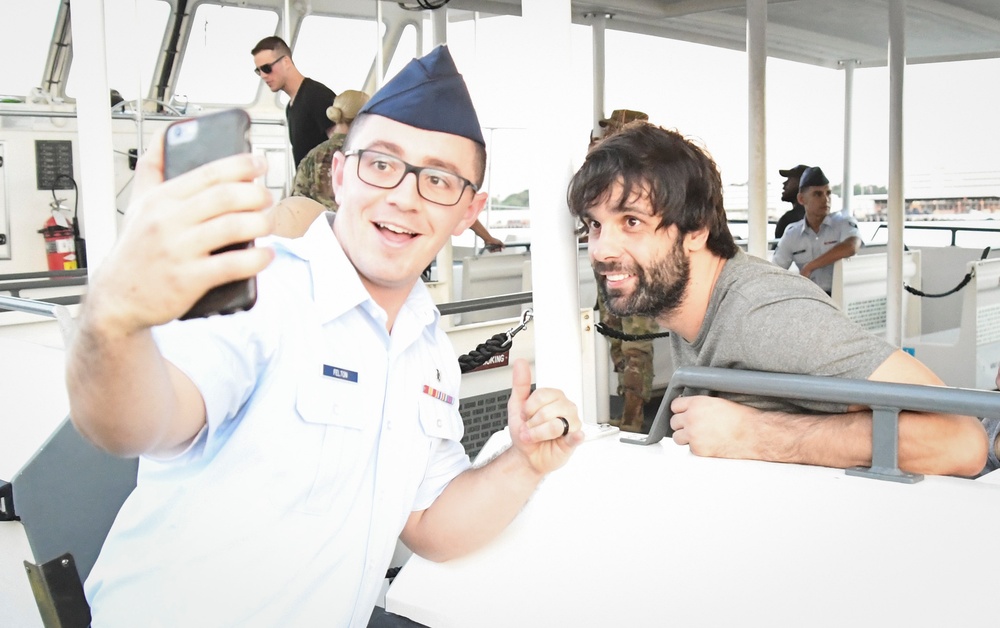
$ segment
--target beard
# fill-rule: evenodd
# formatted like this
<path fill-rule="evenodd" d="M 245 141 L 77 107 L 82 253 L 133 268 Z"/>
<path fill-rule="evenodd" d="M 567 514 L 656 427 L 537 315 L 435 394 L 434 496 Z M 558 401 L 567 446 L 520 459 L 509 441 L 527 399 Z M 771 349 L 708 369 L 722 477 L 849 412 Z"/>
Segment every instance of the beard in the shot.
<path fill-rule="evenodd" d="M 638 315 L 653 317 L 664 317 L 674 312 L 682 303 L 690 277 L 690 264 L 682 249 L 682 239 L 678 238 L 671 252 L 647 268 L 636 265 L 631 266 L 619 263 L 594 262 L 593 266 L 599 290 L 609 311 L 619 317 Z M 621 290 L 608 288 L 605 273 L 627 273 L 636 277 L 636 287 L 631 293 Z"/>

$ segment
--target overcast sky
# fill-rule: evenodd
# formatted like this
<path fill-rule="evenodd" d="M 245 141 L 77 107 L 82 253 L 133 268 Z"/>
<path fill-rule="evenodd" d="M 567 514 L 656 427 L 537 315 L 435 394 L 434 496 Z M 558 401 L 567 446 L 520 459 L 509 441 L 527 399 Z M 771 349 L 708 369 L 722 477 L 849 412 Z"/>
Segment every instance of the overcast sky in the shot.
<path fill-rule="evenodd" d="M 652 121 L 701 139 L 718 163 L 726 183 L 746 182 L 748 170 L 747 117 L 747 58 L 743 52 L 607 30 L 605 109 L 628 108 L 646 111 Z M 905 66 L 904 166 L 909 174 L 947 172 L 992 172 L 1000 178 L 1000 60 L 989 60 Z M 821 165 L 832 181 L 840 181 L 843 169 L 844 71 L 769 58 L 767 62 L 767 172 L 800 164 Z M 505 46 L 498 43 L 509 37 L 510 19 L 480 20 L 473 87 L 484 124 L 526 124 L 526 115 L 569 116 L 584 130 L 588 126 L 592 88 L 589 28 L 573 27 L 573 57 L 582 61 L 570 71 L 583 106 L 578 110 L 557 113 L 517 87 L 517 68 L 529 67 L 539 55 L 536 46 Z M 854 70 L 853 182 L 886 184 L 888 167 L 888 71 L 885 67 Z"/>
<path fill-rule="evenodd" d="M 606 111 L 627 107 L 648 112 L 652 121 L 698 138 L 715 157 L 726 183 L 745 183 L 748 173 L 746 55 L 742 52 L 607 30 Z M 905 79 L 904 164 L 907 174 L 985 172 L 1000 176 L 1000 59 L 907 66 Z M 543 42 L 529 46 L 517 44 L 524 40 L 519 19 L 505 17 L 450 24 L 448 36 L 461 72 L 465 74 L 485 127 L 525 127 L 532 116 L 563 117 L 580 130 L 574 153 L 585 153 L 591 113 L 592 85 L 590 28 L 574 25 L 572 35 L 574 67 L 567 68 L 576 91 L 570 111 L 558 111 L 527 90 L 522 68 L 535 68 Z M 821 165 L 833 182 L 842 180 L 843 150 L 844 72 L 769 58 L 767 64 L 768 180 L 778 182 L 776 170 L 802 163 Z M 886 184 L 888 168 L 888 71 L 884 68 L 855 70 L 853 182 Z M 2 20 L 0 45 L 11 76 L 27 65 L 17 61 L 41 45 L 36 54 L 44 58 L 49 32 L 24 40 L 30 30 L 48 19 L 23 15 L 19 20 Z M 360 58 L 351 66 L 362 43 L 349 43 L 347 33 L 338 33 L 316 57 L 324 61 L 318 67 L 341 79 L 346 66 L 364 73 L 371 62 Z M 519 187 L 518 160 L 505 155 L 514 154 L 526 144 L 522 134 L 497 132 L 494 153 L 512 179 L 509 187 Z M 232 53 L 237 69 L 211 79 L 216 82 L 235 75 L 256 90 L 255 78 L 246 69 L 248 43 L 240 45 L 226 43 L 212 54 Z M 221 36 L 217 28 L 222 24 L 235 37 L 257 39 L 259 26 L 241 28 L 230 19 L 241 11 L 230 8 L 224 20 L 200 34 Z M 131 20 L 131 0 L 104 0 L 111 19 Z M 20 9 L 51 15 L 57 0 L 19 5 Z M 499 175 L 495 192 L 501 195 L 509 191 Z M 138 40 L 158 45 L 156 35 L 146 34 Z M 356 36 L 372 40 L 375 35 L 362 29 Z M 314 68 L 303 51 L 300 66 Z M 132 56 L 108 50 L 119 61 Z M 0 6 L 0 18 L 12 8 Z M 31 69 L 32 81 L 39 70 Z"/>

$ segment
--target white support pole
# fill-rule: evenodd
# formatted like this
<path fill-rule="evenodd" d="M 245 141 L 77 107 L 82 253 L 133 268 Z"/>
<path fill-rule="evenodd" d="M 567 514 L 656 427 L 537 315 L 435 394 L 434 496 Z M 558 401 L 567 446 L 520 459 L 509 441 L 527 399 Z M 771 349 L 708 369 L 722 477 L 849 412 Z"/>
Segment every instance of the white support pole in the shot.
<path fill-rule="evenodd" d="M 383 23 L 383 18 L 382 3 L 376 0 L 376 17 L 374 26 L 376 33 L 376 38 L 377 42 L 375 63 L 376 67 L 375 80 L 375 87 L 376 91 L 383 86 L 384 78 L 384 41 L 380 30 Z"/>
<path fill-rule="evenodd" d="M 853 139 L 852 135 L 853 115 L 853 87 L 854 71 L 857 61 L 849 60 L 844 62 L 845 80 L 844 123 L 843 174 L 841 191 L 842 203 L 842 214 L 849 217 L 853 214 L 851 208 L 853 193 L 853 184 L 851 174 Z"/>
<path fill-rule="evenodd" d="M 593 116 L 591 133 L 592 137 L 602 131 L 599 122 L 606 114 L 605 90 L 606 76 L 606 22 L 612 16 L 602 13 L 592 16 L 592 37 L 593 49 L 592 54 L 593 76 Z M 602 336 L 593 343 L 595 348 L 594 355 L 595 373 L 593 386 L 585 385 L 584 390 L 594 391 L 587 397 L 593 399 L 595 413 L 594 422 L 606 422 L 610 416 L 610 389 L 609 384 L 610 362 L 610 349 L 608 339 Z M 596 309 L 592 321 L 597 314 Z"/>
<path fill-rule="evenodd" d="M 436 256 L 437 275 L 435 280 L 444 286 L 443 302 L 452 302 L 455 298 L 455 283 L 453 250 L 450 238 Z M 447 13 L 448 9 L 444 7 L 430 12 L 433 28 L 433 42 L 435 47 L 439 45 L 447 44 L 448 40 L 447 33 Z M 481 215 L 480 219 L 488 228 L 488 209 L 485 218 Z M 466 81 L 471 81 L 471 76 L 466 68 L 465 75 Z M 450 320 L 454 317 L 444 317 Z M 381 60 L 378 65 L 381 67 Z M 492 160 L 488 160 L 489 165 Z M 478 244 L 478 239 L 474 241 Z"/>
<path fill-rule="evenodd" d="M 593 124 L 592 133 L 597 133 L 601 131 L 598 121 L 605 117 L 605 98 L 606 38 L 606 20 L 610 17 L 606 14 L 595 14 L 593 18 L 592 28 L 593 62 Z"/>
<path fill-rule="evenodd" d="M 282 39 L 290 46 L 292 45 L 291 34 L 291 7 L 290 0 L 285 0 L 284 2 L 282 18 Z"/>
<path fill-rule="evenodd" d="M 104 0 L 71 0 L 74 61 L 80 67 L 89 68 L 86 81 L 80 83 L 77 98 L 77 129 L 79 141 L 80 169 L 79 193 L 81 213 L 81 229 L 85 232 L 88 266 L 92 270 L 100 266 L 112 248 L 117 235 L 112 132 L 107 73 Z"/>
<path fill-rule="evenodd" d="M 447 43 L 447 7 L 444 7 L 430 12 L 433 29 L 433 47 Z"/>
<path fill-rule="evenodd" d="M 767 259 L 767 181 L 766 142 L 766 76 L 767 0 L 747 0 L 747 52 L 749 69 L 748 80 L 748 144 L 749 148 L 748 213 L 748 253 Z"/>
<path fill-rule="evenodd" d="M 285 149 L 285 153 L 288 157 L 285 161 L 285 176 L 284 195 L 291 195 L 291 186 L 294 181 L 297 169 L 297 164 L 294 158 L 290 135 L 286 131 L 284 145 Z M 281 26 L 282 38 L 291 51 L 294 46 L 291 29 L 292 17 L 290 0 L 285 0 L 281 20 Z"/>
<path fill-rule="evenodd" d="M 897 346 L 902 346 L 903 223 L 905 219 L 904 208 L 905 198 L 903 178 L 903 110 L 905 55 L 905 0 L 889 0 L 889 44 L 888 49 L 890 86 L 889 103 L 889 165 L 887 210 L 888 236 L 887 313 L 887 340 Z"/>
<path fill-rule="evenodd" d="M 577 245 L 573 220 L 566 207 L 566 189 L 572 173 L 572 136 L 580 130 L 570 128 L 566 117 L 534 117 L 530 120 L 528 130 L 536 145 L 549 147 L 545 152 L 535 151 L 528 156 L 533 160 L 529 187 L 532 233 L 532 276 L 535 335 L 536 382 L 538 386 L 559 388 L 580 408 L 584 408 L 581 356 L 582 347 L 577 268 Z M 545 102 L 552 112 L 572 110 L 571 96 L 574 92 L 567 72 L 543 71 L 542 68 L 571 68 L 571 0 L 522 0 L 522 16 L 527 29 L 527 41 L 546 43 L 538 48 L 535 70 L 527 73 L 528 93 L 536 94 L 539 102 Z M 595 423 L 596 417 L 582 417 L 586 422 Z"/>
<path fill-rule="evenodd" d="M 143 103 L 145 97 L 144 92 L 144 85 L 141 70 L 141 66 L 137 59 L 133 59 L 135 63 L 135 69 L 137 104 L 135 117 L 136 129 L 136 153 L 138 157 L 144 153 L 145 147 L 145 109 Z M 130 49 L 135 50 L 140 50 L 140 24 L 138 12 L 138 0 L 134 0 L 132 7 L 132 32 L 128 34 Z"/>

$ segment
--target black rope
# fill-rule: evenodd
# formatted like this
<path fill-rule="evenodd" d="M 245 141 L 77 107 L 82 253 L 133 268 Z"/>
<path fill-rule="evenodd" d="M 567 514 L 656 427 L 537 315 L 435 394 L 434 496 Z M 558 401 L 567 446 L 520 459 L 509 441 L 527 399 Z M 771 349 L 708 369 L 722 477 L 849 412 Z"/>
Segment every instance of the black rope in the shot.
<path fill-rule="evenodd" d="M 657 333 L 643 334 L 627 334 L 610 327 L 602 322 L 595 324 L 595 329 L 603 335 L 625 341 L 635 341 L 652 340 L 658 338 L 670 336 L 670 331 Z"/>
<path fill-rule="evenodd" d="M 942 293 L 931 294 L 925 293 L 917 289 L 910 286 L 904 282 L 903 286 L 906 291 L 916 296 L 930 298 L 939 298 L 951 295 L 961 290 L 970 282 L 974 275 L 974 271 L 969 271 L 959 283 L 952 289 Z M 991 248 L 987 246 L 983 251 L 979 261 L 985 260 L 989 255 Z"/>
<path fill-rule="evenodd" d="M 509 333 L 503 332 L 495 335 L 465 355 L 460 356 L 458 359 L 461 371 L 463 374 L 471 371 L 486 363 L 489 359 L 495 355 L 509 350 L 512 345 L 512 340 Z"/>

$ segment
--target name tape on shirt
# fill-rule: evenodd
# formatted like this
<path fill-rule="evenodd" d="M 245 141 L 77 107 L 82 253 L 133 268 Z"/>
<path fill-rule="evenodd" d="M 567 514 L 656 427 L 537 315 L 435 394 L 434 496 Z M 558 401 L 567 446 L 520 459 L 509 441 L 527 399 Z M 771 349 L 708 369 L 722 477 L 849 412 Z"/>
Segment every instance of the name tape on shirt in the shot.
<path fill-rule="evenodd" d="M 358 374 L 357 372 L 342 368 L 323 364 L 323 376 L 330 377 L 355 383 L 358 383 Z"/>

